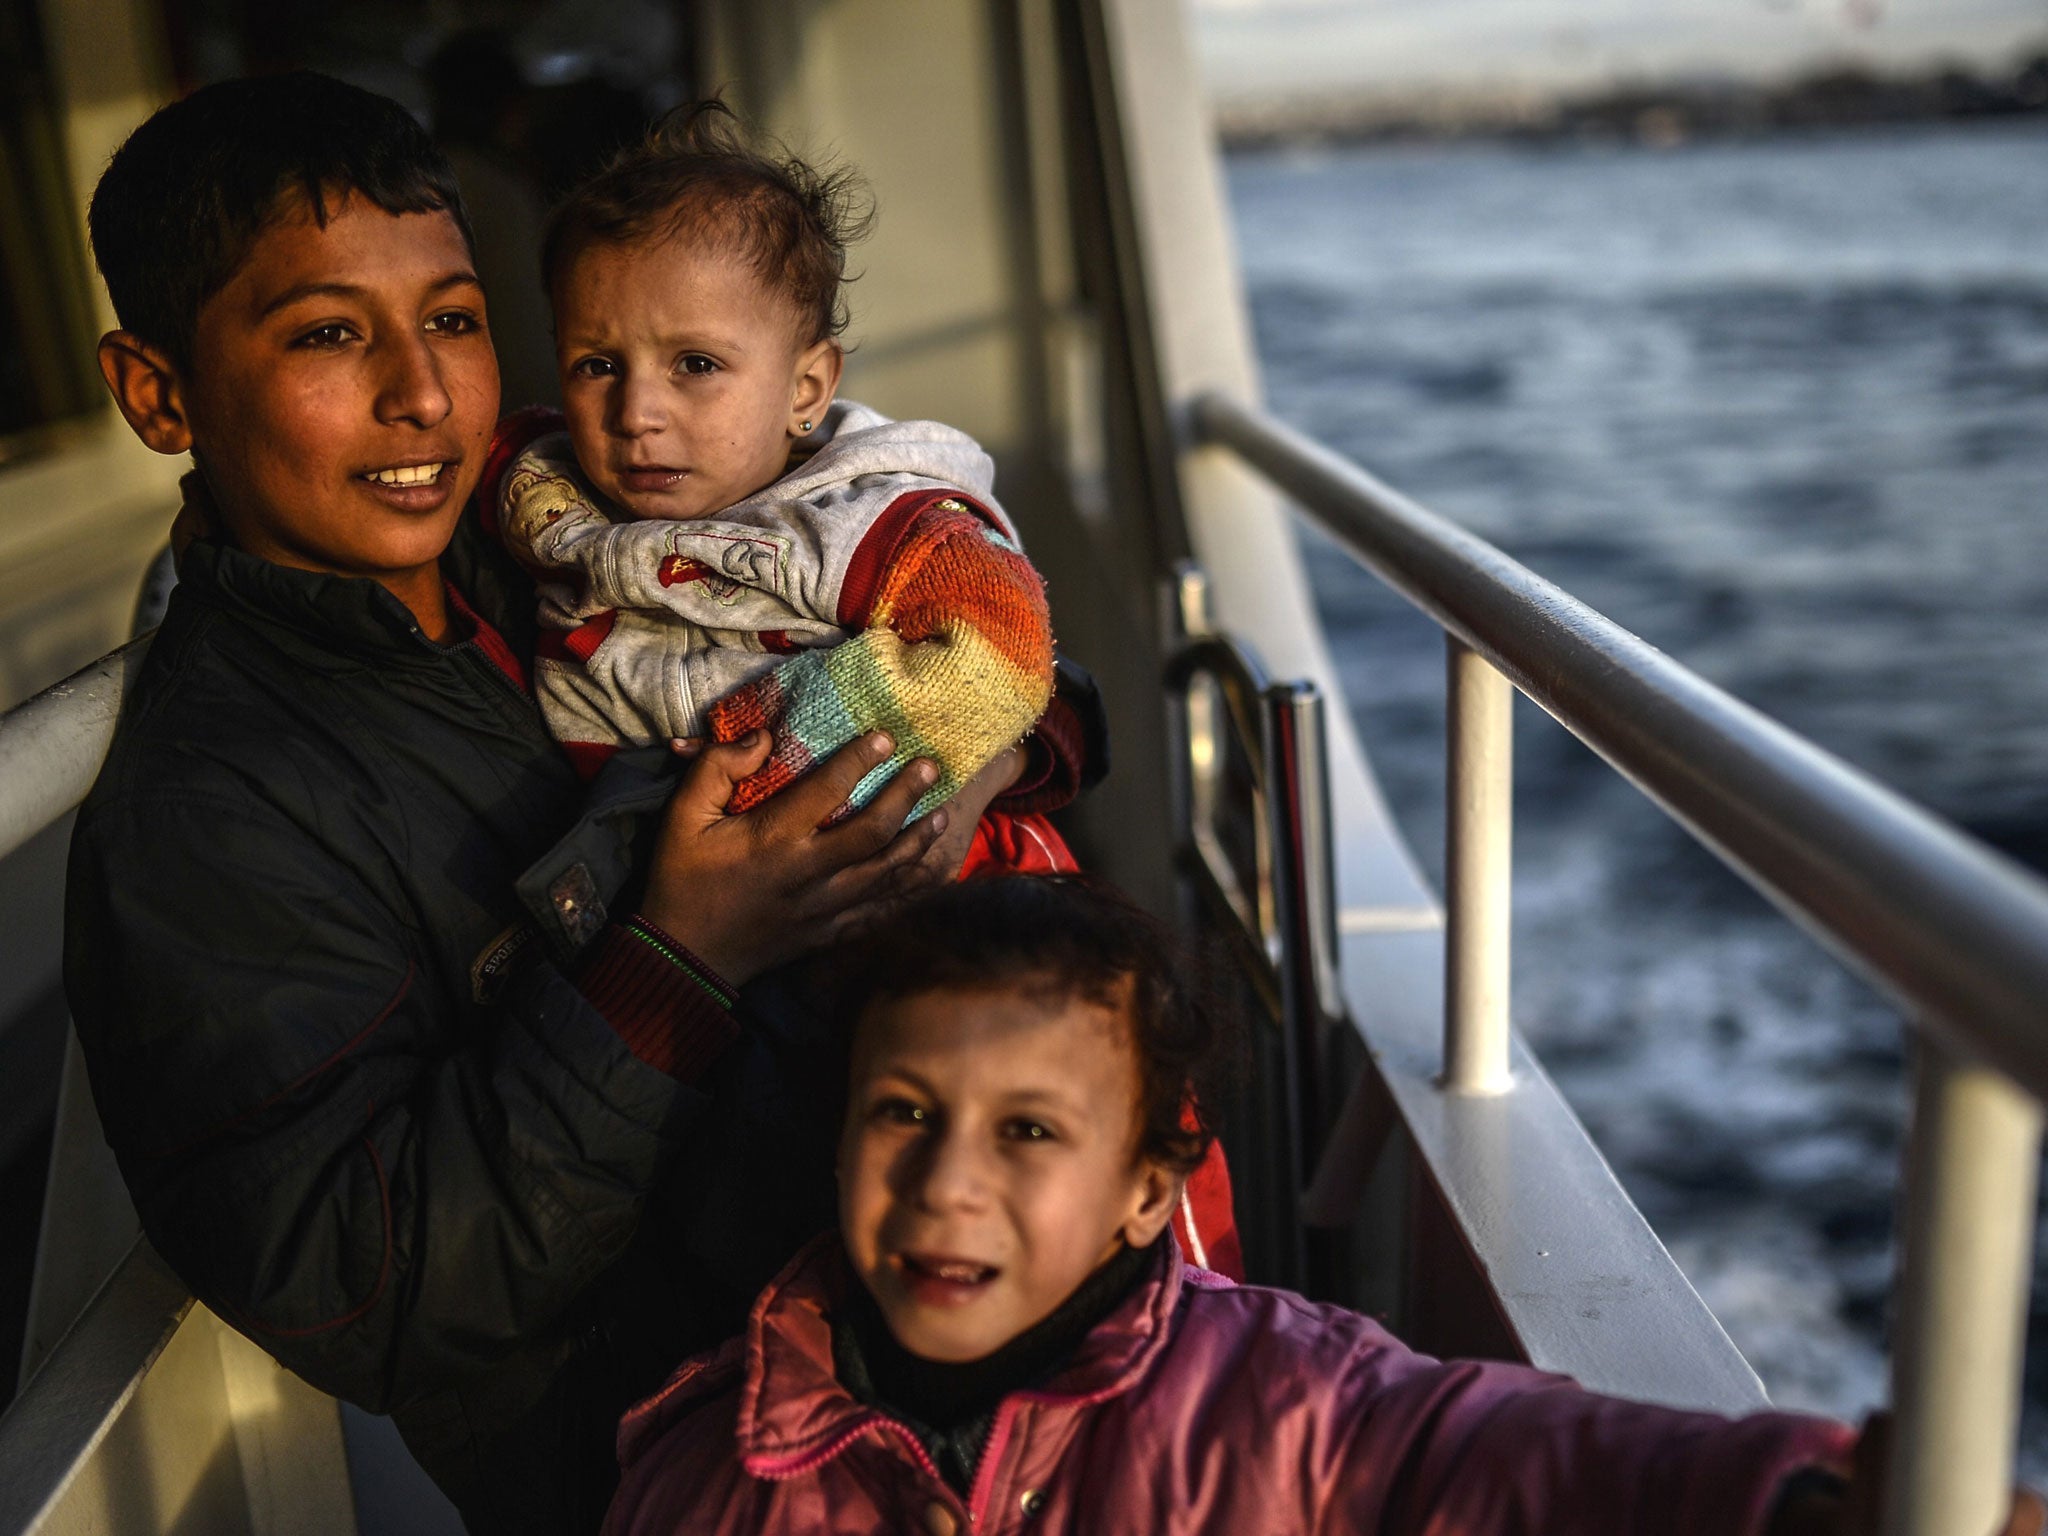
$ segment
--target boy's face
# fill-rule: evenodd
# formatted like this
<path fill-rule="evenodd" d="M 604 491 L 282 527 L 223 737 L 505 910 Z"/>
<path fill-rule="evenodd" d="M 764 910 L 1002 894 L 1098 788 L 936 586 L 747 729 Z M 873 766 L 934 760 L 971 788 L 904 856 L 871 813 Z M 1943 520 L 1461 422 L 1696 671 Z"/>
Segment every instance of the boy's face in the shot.
<path fill-rule="evenodd" d="M 445 212 L 393 215 L 359 196 L 330 205 L 324 228 L 299 197 L 261 232 L 239 270 L 198 312 L 190 375 L 181 381 L 192 445 L 231 536 L 247 551 L 281 565 L 388 581 L 436 563 L 479 476 L 498 404 L 498 368 L 486 330 L 483 294 L 458 227 Z"/>
<path fill-rule="evenodd" d="M 805 343 L 791 302 L 758 278 L 745 259 L 679 239 L 652 239 L 628 245 L 591 245 L 558 275 L 554 295 L 557 354 L 565 412 L 579 465 L 602 494 L 636 518 L 683 520 L 707 517 L 763 489 L 782 473 L 802 422 L 820 420 L 839 379 L 840 350 L 835 342 Z"/>
<path fill-rule="evenodd" d="M 1123 1010 L 1006 985 L 985 990 L 932 992 L 884 1002 L 869 1010 L 856 1035 L 849 1107 L 839 1158 L 841 1229 L 852 1264 L 903 1347 L 926 1359 L 959 1362 L 985 1357 L 1052 1313 L 1124 1241 L 1138 1247 L 1155 1239 L 1170 1218 L 1180 1181 L 1136 1155 L 1138 1068 Z"/>

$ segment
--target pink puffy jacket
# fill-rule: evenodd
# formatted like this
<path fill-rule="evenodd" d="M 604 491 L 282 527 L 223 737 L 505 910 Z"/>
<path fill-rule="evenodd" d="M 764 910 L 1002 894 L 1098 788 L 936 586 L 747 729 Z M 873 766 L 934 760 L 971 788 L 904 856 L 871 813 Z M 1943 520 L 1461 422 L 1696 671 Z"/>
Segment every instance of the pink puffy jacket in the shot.
<path fill-rule="evenodd" d="M 1846 1461 L 1853 1432 L 1831 1422 L 1768 1412 L 1734 1420 L 1599 1397 L 1558 1376 L 1498 1363 L 1442 1363 L 1411 1351 L 1362 1315 L 1186 1268 L 1171 1243 L 1158 1273 L 1088 1336 L 1073 1362 L 1044 1390 L 1014 1394 L 1001 1403 L 969 1498 L 963 1501 L 941 1480 L 910 1431 L 846 1393 L 835 1378 L 827 1308 L 847 1279 L 835 1239 L 807 1248 L 756 1302 L 746 1336 L 686 1364 L 660 1393 L 625 1416 L 618 1439 L 625 1477 L 606 1524 L 607 1536 L 733 1533 L 1148 1533 L 1256 1536 L 1319 1532 L 1422 1536 L 1735 1536 L 1760 1530 L 1782 1478 L 1803 1464 Z"/>

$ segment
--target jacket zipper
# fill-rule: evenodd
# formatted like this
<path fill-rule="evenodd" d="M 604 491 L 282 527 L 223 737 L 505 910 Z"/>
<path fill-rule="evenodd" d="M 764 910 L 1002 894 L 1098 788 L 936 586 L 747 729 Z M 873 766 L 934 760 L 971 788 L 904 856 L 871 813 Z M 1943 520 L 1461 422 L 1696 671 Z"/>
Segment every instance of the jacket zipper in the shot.
<path fill-rule="evenodd" d="M 970 1525 L 978 1529 L 992 1493 L 997 1470 L 1011 1433 L 1013 1422 L 1022 1403 L 1016 1395 L 1010 1395 L 1000 1402 L 989 1436 L 982 1451 L 967 1503 Z"/>
<path fill-rule="evenodd" d="M 429 640 L 416 624 L 410 634 L 422 650 L 438 658 L 449 659 L 472 675 L 480 671 L 489 677 L 484 689 L 501 701 L 516 701 L 515 713 L 521 723 L 552 743 L 541 718 L 537 699 L 521 688 L 482 651 L 473 635 L 455 646 L 440 646 Z"/>

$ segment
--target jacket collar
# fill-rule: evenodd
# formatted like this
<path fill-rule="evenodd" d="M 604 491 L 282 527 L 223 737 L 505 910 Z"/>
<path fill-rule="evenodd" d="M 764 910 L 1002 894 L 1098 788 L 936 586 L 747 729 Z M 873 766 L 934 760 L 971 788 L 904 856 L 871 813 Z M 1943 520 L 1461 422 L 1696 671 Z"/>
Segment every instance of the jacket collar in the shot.
<path fill-rule="evenodd" d="M 318 644 L 365 660 L 417 647 L 417 624 L 407 607 L 378 583 L 365 578 L 350 578 L 276 565 L 213 537 L 192 543 L 179 563 L 179 587 L 197 597 L 290 631 Z"/>
<path fill-rule="evenodd" d="M 898 1431 L 916 1460 L 923 1454 L 909 1431 L 846 1392 L 834 1372 L 831 1311 L 853 1280 L 846 1270 L 839 1238 L 833 1233 L 809 1245 L 757 1299 L 744 1340 L 744 1377 L 736 1427 L 738 1448 L 748 1473 L 769 1479 L 800 1475 L 826 1463 L 874 1426 Z M 1174 1241 L 1159 1244 L 1163 1257 L 1125 1301 L 1086 1336 L 1071 1362 L 1043 1388 L 1015 1395 L 1049 1407 L 1081 1407 L 1121 1394 L 1137 1382 L 1166 1344 L 1184 1278 L 1184 1266 Z"/>
<path fill-rule="evenodd" d="M 322 649 L 363 663 L 433 655 L 408 607 L 375 580 L 313 572 L 274 564 L 249 554 L 216 536 L 193 541 L 179 560 L 179 586 L 197 598 L 282 628 Z M 464 595 L 476 612 L 500 631 L 523 657 L 531 653 L 532 591 L 508 559 L 478 528 L 474 506 L 466 509 L 440 562 L 442 572 Z"/>

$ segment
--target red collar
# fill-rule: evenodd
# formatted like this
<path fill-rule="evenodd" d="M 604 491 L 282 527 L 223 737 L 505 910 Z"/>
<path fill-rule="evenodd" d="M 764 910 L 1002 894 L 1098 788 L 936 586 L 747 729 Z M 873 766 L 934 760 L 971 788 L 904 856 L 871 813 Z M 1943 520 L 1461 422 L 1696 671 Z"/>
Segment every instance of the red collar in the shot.
<path fill-rule="evenodd" d="M 477 614 L 456 586 L 444 577 L 443 585 L 446 596 L 453 609 L 472 626 L 472 637 L 483 654 L 523 692 L 531 694 L 532 690 L 525 670 L 518 657 L 501 635 L 489 622 Z"/>

